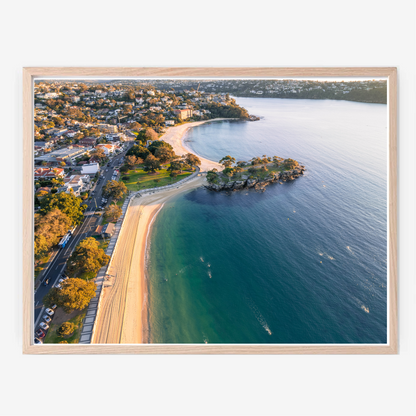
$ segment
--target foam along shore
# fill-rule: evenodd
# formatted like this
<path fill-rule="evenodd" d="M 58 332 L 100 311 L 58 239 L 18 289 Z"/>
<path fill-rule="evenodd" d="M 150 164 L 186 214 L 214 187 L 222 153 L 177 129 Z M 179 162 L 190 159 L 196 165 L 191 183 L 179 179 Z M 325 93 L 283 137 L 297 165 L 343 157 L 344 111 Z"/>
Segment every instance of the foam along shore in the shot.
<path fill-rule="evenodd" d="M 164 135 L 160 139 L 172 145 L 173 149 L 176 154 L 181 156 L 188 153 L 192 153 L 199 157 L 201 161 L 201 172 L 206 172 L 215 168 L 219 170 L 223 170 L 223 166 L 218 163 L 204 158 L 197 154 L 192 150 L 186 146 L 183 140 L 185 134 L 189 129 L 206 123 L 219 121 L 223 121 L 240 120 L 233 118 L 217 118 L 215 119 L 207 120 L 195 122 L 188 123 L 174 127 L 170 127 Z"/>
<path fill-rule="evenodd" d="M 165 202 L 181 193 L 191 190 L 206 184 L 205 176 L 195 176 L 177 187 L 171 187 L 151 193 L 141 192 L 142 196 L 135 196 L 129 206 L 118 238 L 117 245 L 112 258 L 111 265 L 107 273 L 110 277 L 105 286 L 102 295 L 99 312 L 96 319 L 93 342 L 99 344 L 126 344 L 149 343 L 147 327 L 148 329 L 147 304 L 147 287 L 145 275 L 145 260 L 147 240 L 150 236 L 150 228 L 157 215 Z M 219 118 L 211 120 L 189 123 L 171 128 L 160 138 L 172 145 L 176 154 L 181 155 L 188 153 L 196 154 L 183 144 L 183 137 L 188 129 L 211 121 L 234 120 Z M 223 169 L 222 165 L 196 155 L 201 159 L 200 171 L 205 172 L 214 168 Z"/>

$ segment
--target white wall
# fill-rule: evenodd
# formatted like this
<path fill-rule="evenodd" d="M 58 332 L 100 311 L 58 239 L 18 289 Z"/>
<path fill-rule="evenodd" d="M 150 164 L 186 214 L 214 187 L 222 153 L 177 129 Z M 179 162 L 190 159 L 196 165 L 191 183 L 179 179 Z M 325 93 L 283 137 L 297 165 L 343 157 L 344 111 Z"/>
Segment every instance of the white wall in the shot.
<path fill-rule="evenodd" d="M 39 2 L 10 1 L 2 3 L 1 43 L 2 47 L 1 125 L 2 140 L 11 143 L 12 149 L 2 161 L 14 182 L 3 187 L 2 222 L 2 291 L 1 302 L 2 320 L 0 409 L 3 414 L 57 415 L 200 414 L 370 415 L 415 415 L 415 263 L 415 171 L 414 167 L 415 147 L 415 13 L 413 1 L 249 1 L 180 2 L 145 2 L 120 0 L 116 2 L 103 1 Z M 25 66 L 398 66 L 399 79 L 400 231 L 400 354 L 396 356 L 148 356 L 23 356 L 21 352 L 21 216 L 22 88 L 21 69 Z M 186 42 L 176 42 L 174 37 L 186 38 Z"/>

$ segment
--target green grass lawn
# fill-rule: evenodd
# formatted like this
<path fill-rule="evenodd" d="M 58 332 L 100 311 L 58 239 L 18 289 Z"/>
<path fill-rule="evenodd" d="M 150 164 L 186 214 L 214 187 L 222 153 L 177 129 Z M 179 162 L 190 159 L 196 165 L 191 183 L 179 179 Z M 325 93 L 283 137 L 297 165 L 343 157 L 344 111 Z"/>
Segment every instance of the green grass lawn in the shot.
<path fill-rule="evenodd" d="M 194 172 L 183 172 L 175 178 L 170 178 L 170 172 L 165 169 L 169 166 L 165 166 L 155 174 L 147 172 L 140 168 L 135 170 L 131 170 L 121 176 L 129 176 L 128 180 L 121 179 L 125 184 L 128 190 L 135 191 L 164 186 L 173 184 L 188 176 Z"/>
<path fill-rule="evenodd" d="M 127 198 L 127 194 L 125 194 L 118 202 L 117 200 L 117 205 L 121 207 L 123 206 L 121 205 L 123 205 L 126 198 Z"/>
<path fill-rule="evenodd" d="M 62 337 L 58 335 L 56 331 L 60 326 L 62 324 L 55 324 L 51 323 L 50 327 L 44 341 L 45 344 L 54 343 L 59 343 L 64 340 L 68 342 L 68 344 L 78 344 L 82 328 L 82 323 L 84 318 L 86 314 L 86 309 L 78 312 L 80 313 L 68 321 L 75 324 L 76 328 L 72 335 L 66 337 Z"/>

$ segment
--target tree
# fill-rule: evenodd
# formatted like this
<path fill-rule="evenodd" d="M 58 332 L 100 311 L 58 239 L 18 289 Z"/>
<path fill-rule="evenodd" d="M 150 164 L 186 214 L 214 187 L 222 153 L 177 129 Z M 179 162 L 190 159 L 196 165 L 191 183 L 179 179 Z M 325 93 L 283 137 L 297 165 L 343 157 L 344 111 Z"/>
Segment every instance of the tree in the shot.
<path fill-rule="evenodd" d="M 278 167 L 283 160 L 283 158 L 277 156 L 273 156 L 273 161 L 276 167 Z"/>
<path fill-rule="evenodd" d="M 218 162 L 220 163 L 225 167 L 231 167 L 234 162 L 235 164 L 236 159 L 235 158 L 230 156 L 231 155 L 228 155 L 224 157 Z"/>
<path fill-rule="evenodd" d="M 284 169 L 289 170 L 293 169 L 299 165 L 300 164 L 296 161 L 290 158 L 283 160 Z"/>
<path fill-rule="evenodd" d="M 214 168 L 214 169 L 207 172 L 207 174 L 206 178 L 209 183 L 215 182 L 216 181 L 218 176 L 217 171 L 218 173 L 217 169 Z"/>
<path fill-rule="evenodd" d="M 156 150 L 160 147 L 165 147 L 171 150 L 173 150 L 173 147 L 168 143 L 162 140 L 155 140 L 149 145 L 148 149 L 154 156 L 156 152 Z"/>
<path fill-rule="evenodd" d="M 145 131 L 144 136 L 146 140 L 157 140 L 158 138 L 158 134 L 150 127 L 149 127 L 145 129 Z"/>
<path fill-rule="evenodd" d="M 224 169 L 222 173 L 229 177 L 233 176 L 235 172 L 234 168 L 228 167 Z"/>
<path fill-rule="evenodd" d="M 182 170 L 184 166 L 183 161 L 179 160 L 175 161 L 172 161 L 167 169 L 169 171 L 178 171 L 182 172 Z"/>
<path fill-rule="evenodd" d="M 136 122 L 131 123 L 129 126 L 130 129 L 135 131 L 138 132 L 139 132 L 142 126 L 139 123 L 135 121 Z"/>
<path fill-rule="evenodd" d="M 184 156 L 185 163 L 190 165 L 191 166 L 200 166 L 201 164 L 201 160 L 195 155 L 191 153 L 189 153 Z"/>
<path fill-rule="evenodd" d="M 81 204 L 81 199 L 70 193 L 61 192 L 61 193 L 50 194 L 43 198 L 40 204 L 41 208 L 38 212 L 42 215 L 46 215 L 47 213 L 56 209 L 60 210 L 62 213 L 69 217 L 72 225 L 77 225 L 81 223 L 83 219 L 83 212 L 85 209 Z"/>
<path fill-rule="evenodd" d="M 78 278 L 72 278 L 66 280 L 62 285 L 62 290 L 55 287 L 50 290 L 44 298 L 43 302 L 46 307 L 49 307 L 55 304 L 63 309 L 65 313 L 70 313 L 76 310 L 82 310 L 86 308 L 90 302 L 95 296 L 96 284 L 92 281 L 88 281 Z"/>
<path fill-rule="evenodd" d="M 130 156 L 126 156 L 125 161 L 125 165 L 130 169 L 132 169 L 137 163 L 137 157 L 134 155 L 128 155 Z"/>
<path fill-rule="evenodd" d="M 158 125 L 163 124 L 165 122 L 165 118 L 162 114 L 158 114 L 155 119 L 155 124 Z"/>
<path fill-rule="evenodd" d="M 36 235 L 35 233 L 34 244 L 34 254 L 35 260 L 39 260 L 46 256 L 46 255 L 51 247 L 46 238 L 44 235 Z"/>
<path fill-rule="evenodd" d="M 123 182 L 119 181 L 112 180 L 107 182 L 105 186 L 103 188 L 103 194 L 106 196 L 112 197 L 114 201 L 115 200 L 120 200 L 127 192 L 127 188 L 126 186 Z"/>
<path fill-rule="evenodd" d="M 58 329 L 56 331 L 58 335 L 62 337 L 71 335 L 74 332 L 75 328 L 75 324 L 71 322 L 67 321 L 67 322 L 62 323 Z"/>
<path fill-rule="evenodd" d="M 146 147 L 139 145 L 133 145 L 128 151 L 126 155 L 133 155 L 142 159 L 145 160 L 147 156 L 151 153 Z"/>
<path fill-rule="evenodd" d="M 160 169 L 161 165 L 160 160 L 151 154 L 149 154 L 145 160 L 144 162 L 145 168 L 143 168 L 147 171 L 155 172 L 156 169 Z"/>
<path fill-rule="evenodd" d="M 68 260 L 68 271 L 74 274 L 81 274 L 85 273 L 90 274 L 96 274 L 101 267 L 108 263 L 110 257 L 106 255 L 103 249 L 99 248 L 99 244 L 97 240 L 91 236 L 81 241 L 76 247 L 74 251 Z"/>
<path fill-rule="evenodd" d="M 106 157 L 105 151 L 102 148 L 98 147 L 90 153 L 91 157 L 93 157 L 97 159 L 98 161 L 102 161 L 102 160 L 106 159 L 107 155 Z"/>
<path fill-rule="evenodd" d="M 161 146 L 156 149 L 155 156 L 156 157 L 162 162 L 160 163 L 165 163 L 169 161 L 175 157 L 176 156 L 173 150 L 169 149 L 170 148 L 163 146 Z"/>
<path fill-rule="evenodd" d="M 64 161 L 61 161 L 60 163 L 60 167 L 61 166 L 63 167 L 67 165 L 66 164 Z"/>
<path fill-rule="evenodd" d="M 108 206 L 104 210 L 106 218 L 111 222 L 114 222 L 118 220 L 122 214 L 122 208 L 115 204 L 112 204 Z"/>

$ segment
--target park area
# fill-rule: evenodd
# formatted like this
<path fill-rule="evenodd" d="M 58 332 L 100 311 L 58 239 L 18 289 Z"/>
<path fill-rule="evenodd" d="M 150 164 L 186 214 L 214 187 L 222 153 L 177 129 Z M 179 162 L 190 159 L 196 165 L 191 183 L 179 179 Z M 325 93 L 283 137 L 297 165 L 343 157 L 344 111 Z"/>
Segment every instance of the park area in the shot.
<path fill-rule="evenodd" d="M 194 172 L 186 171 L 181 172 L 183 173 L 178 173 L 176 177 L 171 177 L 170 172 L 166 169 L 170 166 L 168 165 L 162 167 L 162 169 L 152 172 L 145 171 L 140 167 L 126 172 L 122 174 L 121 179 L 125 184 L 129 191 L 136 191 L 143 190 L 151 188 L 160 187 L 173 184 L 191 175 Z"/>

